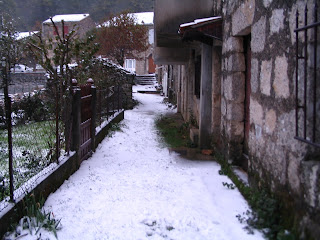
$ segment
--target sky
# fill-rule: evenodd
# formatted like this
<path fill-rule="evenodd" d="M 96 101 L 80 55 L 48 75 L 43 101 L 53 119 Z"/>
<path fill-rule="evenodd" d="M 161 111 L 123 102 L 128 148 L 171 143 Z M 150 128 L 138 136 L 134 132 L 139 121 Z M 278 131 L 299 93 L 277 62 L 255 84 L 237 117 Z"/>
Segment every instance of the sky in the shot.
<path fill-rule="evenodd" d="M 57 232 L 58 238 L 63 240 L 82 239 L 115 239 L 124 240 L 149 239 L 204 240 L 263 239 L 262 234 L 256 230 L 253 235 L 244 230 L 245 225 L 239 222 L 236 215 L 245 213 L 250 207 L 237 189 L 229 189 L 222 184 L 232 182 L 229 178 L 218 174 L 220 167 L 218 163 L 211 161 L 188 160 L 169 150 L 155 128 L 155 120 L 164 114 L 175 113 L 176 109 L 171 109 L 163 103 L 163 97 L 153 94 L 146 94 L 136 93 L 140 89 L 155 90 L 149 86 L 133 86 L 134 96 L 140 103 L 135 109 L 125 111 L 125 119 L 120 123 L 121 131 L 117 131 L 107 137 L 98 147 L 92 157 L 82 163 L 79 170 L 75 173 L 54 193 L 50 195 L 44 205 L 44 209 L 51 212 L 56 219 L 61 219 L 61 229 Z M 37 235 L 42 239 L 56 239 L 52 233 L 42 230 Z M 24 229 L 21 234 L 27 234 L 21 240 L 36 239 L 36 235 L 31 234 Z"/>

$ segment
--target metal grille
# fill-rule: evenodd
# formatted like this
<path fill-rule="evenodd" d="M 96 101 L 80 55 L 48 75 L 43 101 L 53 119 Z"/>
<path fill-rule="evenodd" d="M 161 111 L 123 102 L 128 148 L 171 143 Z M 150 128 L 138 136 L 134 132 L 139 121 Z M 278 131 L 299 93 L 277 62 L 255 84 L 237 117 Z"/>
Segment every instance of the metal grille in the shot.
<path fill-rule="evenodd" d="M 318 28 L 320 24 L 318 20 L 318 10 L 317 1 L 315 3 L 313 11 L 310 11 L 312 17 L 308 16 L 308 9 L 306 4 L 304 13 L 302 17 L 299 16 L 299 12 L 297 9 L 296 18 L 296 27 L 295 31 L 296 35 L 296 99 L 296 139 L 307 143 L 320 148 L 320 134 L 319 130 L 320 122 L 319 112 L 320 102 L 319 96 L 320 92 L 319 88 L 320 84 L 318 83 L 320 62 L 318 54 Z M 305 22 L 303 26 L 299 26 L 299 21 Z M 313 23 L 308 24 L 308 19 L 312 18 L 312 22 Z"/>

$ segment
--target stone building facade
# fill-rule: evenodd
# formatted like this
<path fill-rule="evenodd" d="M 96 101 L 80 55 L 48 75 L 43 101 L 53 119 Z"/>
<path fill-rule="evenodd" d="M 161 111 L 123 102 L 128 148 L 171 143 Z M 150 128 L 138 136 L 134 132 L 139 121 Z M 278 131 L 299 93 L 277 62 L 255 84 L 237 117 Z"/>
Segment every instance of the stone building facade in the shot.
<path fill-rule="evenodd" d="M 320 5 L 318 0 L 308 0 L 304 1 L 244 0 L 225 1 L 219 0 L 202 0 L 195 5 L 194 1 L 179 2 L 178 0 L 171 2 L 169 11 L 164 11 L 167 0 L 155 0 L 155 58 L 157 64 L 170 64 L 175 71 L 173 78 L 177 83 L 175 89 L 178 110 L 187 122 L 194 117 L 199 125 L 199 146 L 204 149 L 212 146 L 223 153 L 226 160 L 240 166 L 247 171 L 251 184 L 267 187 L 284 201 L 289 209 L 295 210 L 294 214 L 302 239 L 311 236 L 315 239 L 320 235 L 320 144 L 319 132 L 320 120 L 320 86 L 314 83 L 320 74 L 320 43 L 319 32 L 313 30 L 319 26 L 300 31 L 297 38 L 295 30 L 313 22 L 316 14 L 319 20 L 320 11 L 314 14 L 315 2 Z M 309 9 L 305 15 L 305 5 Z M 211 31 L 208 35 L 207 28 Z"/>
<path fill-rule="evenodd" d="M 85 37 L 86 33 L 91 30 L 95 27 L 95 24 L 91 18 L 89 14 L 68 14 L 64 15 L 56 15 L 51 19 L 53 20 L 49 19 L 45 20 L 42 24 L 42 35 L 44 39 L 52 39 L 54 43 L 56 41 L 55 39 L 57 35 L 63 36 L 63 32 L 66 35 L 70 33 L 70 32 L 74 30 L 75 32 L 75 37 L 81 38 Z M 62 20 L 64 23 L 64 28 L 62 28 Z M 52 22 L 56 25 L 57 29 L 57 31 Z M 52 51 L 51 54 L 53 54 Z"/>
<path fill-rule="evenodd" d="M 147 50 L 140 53 L 135 53 L 129 55 L 131 56 L 126 56 L 124 67 L 129 71 L 134 72 L 138 75 L 154 74 L 155 72 L 155 67 L 153 55 L 154 45 L 154 28 L 153 19 L 154 13 L 152 12 L 141 12 L 139 13 L 130 13 L 133 18 L 135 19 L 136 23 L 136 24 L 143 25 L 147 28 L 147 35 L 148 33 L 147 39 L 149 46 Z"/>

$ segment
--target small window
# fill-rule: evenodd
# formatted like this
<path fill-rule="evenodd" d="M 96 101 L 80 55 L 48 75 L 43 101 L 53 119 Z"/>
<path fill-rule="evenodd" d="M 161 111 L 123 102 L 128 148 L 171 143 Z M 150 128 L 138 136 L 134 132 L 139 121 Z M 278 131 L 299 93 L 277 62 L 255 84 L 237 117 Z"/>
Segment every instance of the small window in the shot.
<path fill-rule="evenodd" d="M 126 59 L 125 62 L 125 69 L 131 72 L 135 72 L 135 69 L 136 65 L 135 67 L 136 63 L 136 60 L 134 59 Z"/>
<path fill-rule="evenodd" d="M 149 34 L 148 38 L 149 40 L 149 44 L 153 44 L 154 42 L 154 29 L 149 29 Z"/>

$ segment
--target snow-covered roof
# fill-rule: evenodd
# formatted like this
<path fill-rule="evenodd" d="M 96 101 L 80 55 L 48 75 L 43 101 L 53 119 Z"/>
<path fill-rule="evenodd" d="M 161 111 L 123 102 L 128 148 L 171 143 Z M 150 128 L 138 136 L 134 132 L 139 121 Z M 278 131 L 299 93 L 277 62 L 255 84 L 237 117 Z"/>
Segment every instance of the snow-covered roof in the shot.
<path fill-rule="evenodd" d="M 181 28 L 192 26 L 204 23 L 210 22 L 212 21 L 221 19 L 221 16 L 217 16 L 219 17 L 213 17 L 207 18 L 197 19 L 192 22 L 181 24 L 180 27 Z"/>
<path fill-rule="evenodd" d="M 56 15 L 52 17 L 53 22 L 61 22 L 62 20 L 66 22 L 78 22 L 90 16 L 88 15 L 90 14 L 86 13 L 84 14 L 72 14 L 60 15 Z M 50 18 L 46 20 L 42 23 L 51 23 L 51 19 Z"/>
<path fill-rule="evenodd" d="M 134 17 L 137 21 L 136 23 L 139 24 L 149 25 L 153 25 L 154 12 L 141 12 L 137 13 L 130 13 L 130 15 Z"/>
<path fill-rule="evenodd" d="M 40 31 L 34 31 L 30 32 L 19 32 L 17 35 L 17 40 L 19 40 L 33 35 L 39 32 Z"/>

